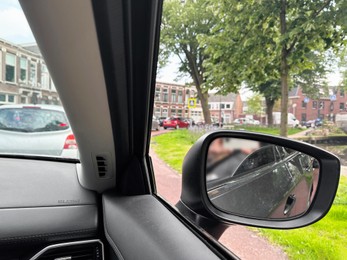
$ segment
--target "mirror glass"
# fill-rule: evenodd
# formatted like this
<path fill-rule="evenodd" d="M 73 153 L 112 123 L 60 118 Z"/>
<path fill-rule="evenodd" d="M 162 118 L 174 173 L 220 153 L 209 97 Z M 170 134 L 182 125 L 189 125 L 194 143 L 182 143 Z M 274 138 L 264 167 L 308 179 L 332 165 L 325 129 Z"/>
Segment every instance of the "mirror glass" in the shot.
<path fill-rule="evenodd" d="M 263 218 L 291 218 L 305 213 L 314 197 L 319 177 L 319 162 L 314 158 L 301 152 L 285 147 L 257 141 L 234 138 L 217 138 L 210 144 L 207 157 L 206 168 L 206 180 L 207 192 L 210 200 L 214 206 L 226 212 L 250 217 Z"/>

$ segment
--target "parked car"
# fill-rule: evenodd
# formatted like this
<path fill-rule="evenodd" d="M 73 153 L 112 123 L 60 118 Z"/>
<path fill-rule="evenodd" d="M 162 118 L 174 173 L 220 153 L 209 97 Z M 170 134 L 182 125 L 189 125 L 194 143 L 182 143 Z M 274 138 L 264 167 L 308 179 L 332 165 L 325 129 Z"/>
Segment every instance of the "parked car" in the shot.
<path fill-rule="evenodd" d="M 152 128 L 150 129 L 157 131 L 159 130 L 160 124 L 158 119 L 154 116 L 152 118 Z"/>
<path fill-rule="evenodd" d="M 310 201 L 314 185 L 317 186 L 317 183 L 313 184 L 314 176 L 320 169 L 313 167 L 314 158 L 294 150 L 269 144 L 262 144 L 263 146 L 253 152 L 240 148 L 221 160 L 209 165 L 207 169 L 207 185 L 209 197 L 212 203 L 223 210 L 244 215 L 266 218 L 286 218 L 301 214 L 306 211 Z M 296 198 L 292 206 L 285 211 L 280 209 L 285 209 L 285 205 L 289 195 Z M 254 146 L 249 140 L 245 146 L 249 147 Z M 239 139 L 232 139 L 238 142 L 246 142 Z M 262 189 L 265 185 L 268 189 Z"/>
<path fill-rule="evenodd" d="M 165 119 L 163 123 L 163 125 L 164 129 L 171 128 L 177 128 L 175 129 L 184 128 L 189 128 L 190 125 L 188 121 L 183 118 L 179 117 L 170 117 L 166 119 Z"/>
<path fill-rule="evenodd" d="M 163 125 L 164 120 L 168 117 L 160 117 L 158 118 L 160 127 L 164 126 Z"/>
<path fill-rule="evenodd" d="M 62 107 L 50 105 L 37 105 L 26 104 L 22 105 L 6 105 L 0 106 L 0 153 L 24 154 L 65 157 L 72 158 L 77 158 L 78 154 L 77 145 L 69 123 Z"/>
<path fill-rule="evenodd" d="M 234 124 L 241 125 L 260 125 L 260 121 L 249 118 L 237 118 L 239 119 L 235 119 L 233 122 Z"/>
<path fill-rule="evenodd" d="M 316 118 L 318 119 L 306 121 L 304 125 L 307 127 L 318 127 L 323 125 L 323 120 L 319 118 Z"/>

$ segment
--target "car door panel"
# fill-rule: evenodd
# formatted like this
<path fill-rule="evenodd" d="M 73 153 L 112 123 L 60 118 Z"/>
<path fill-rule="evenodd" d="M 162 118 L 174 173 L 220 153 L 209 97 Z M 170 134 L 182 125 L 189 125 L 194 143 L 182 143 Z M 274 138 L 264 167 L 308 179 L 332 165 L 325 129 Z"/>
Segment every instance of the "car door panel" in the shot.
<path fill-rule="evenodd" d="M 120 259 L 186 259 L 221 259 L 212 251 L 182 223 L 153 196 L 149 195 L 121 197 L 112 193 L 106 193 L 103 197 L 103 205 L 105 232 L 108 241 L 111 245 L 114 251 Z"/>

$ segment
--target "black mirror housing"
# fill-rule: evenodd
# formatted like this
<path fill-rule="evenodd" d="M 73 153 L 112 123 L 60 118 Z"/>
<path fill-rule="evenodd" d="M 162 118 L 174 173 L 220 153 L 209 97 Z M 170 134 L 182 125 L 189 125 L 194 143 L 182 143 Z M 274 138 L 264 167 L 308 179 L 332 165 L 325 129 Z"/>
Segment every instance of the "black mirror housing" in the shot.
<path fill-rule="evenodd" d="M 340 171 L 340 161 L 336 156 L 326 151 L 306 143 L 301 142 L 285 138 L 262 134 L 239 131 L 217 131 L 204 135 L 194 144 L 185 157 L 183 165 L 182 184 L 182 191 L 180 200 L 176 206 L 184 214 L 197 224 L 216 236 L 221 235 L 227 225 L 234 224 L 239 224 L 260 227 L 280 229 L 286 229 L 302 227 L 313 223 L 324 217 L 329 210 L 332 204 L 336 194 L 339 181 Z M 319 180 L 315 196 L 311 204 L 305 213 L 292 218 L 280 219 L 264 219 L 237 215 L 225 212 L 219 209 L 212 204 L 207 194 L 206 175 L 206 164 L 209 145 L 217 138 L 234 138 L 265 142 L 270 144 L 283 146 L 304 153 L 317 159 L 320 166 Z"/>

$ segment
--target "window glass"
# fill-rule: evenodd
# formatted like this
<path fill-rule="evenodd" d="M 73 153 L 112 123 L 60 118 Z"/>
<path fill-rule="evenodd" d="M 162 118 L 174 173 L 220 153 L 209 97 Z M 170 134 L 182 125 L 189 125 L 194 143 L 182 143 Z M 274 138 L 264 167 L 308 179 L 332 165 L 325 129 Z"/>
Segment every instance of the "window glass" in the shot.
<path fill-rule="evenodd" d="M 20 80 L 22 81 L 26 81 L 27 79 L 27 69 L 28 63 L 27 58 L 23 57 L 21 57 L 20 60 Z"/>
<path fill-rule="evenodd" d="M 0 154 L 25 154 L 72 158 L 78 158 L 78 152 L 76 142 L 52 79 L 43 57 L 38 47 L 18 1 L 14 0 L 7 0 L 0 3 L 0 81 Z"/>
<path fill-rule="evenodd" d="M 31 86 L 37 86 L 37 75 L 36 77 L 37 70 L 37 66 L 36 62 L 31 61 L 30 64 L 30 65 L 29 82 Z"/>
<path fill-rule="evenodd" d="M 15 72 L 16 56 L 14 54 L 10 53 L 6 53 L 6 75 L 5 77 L 7 82 L 15 82 Z"/>

